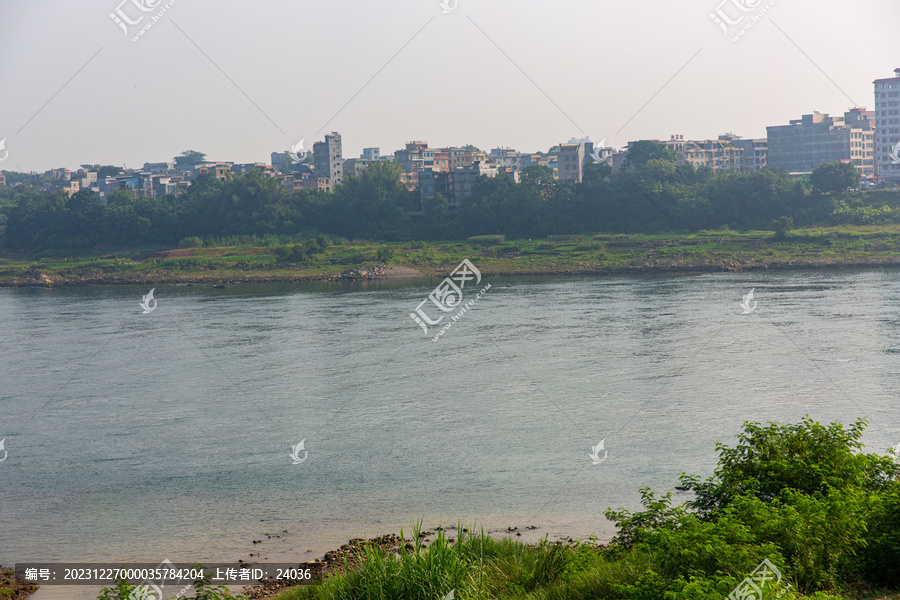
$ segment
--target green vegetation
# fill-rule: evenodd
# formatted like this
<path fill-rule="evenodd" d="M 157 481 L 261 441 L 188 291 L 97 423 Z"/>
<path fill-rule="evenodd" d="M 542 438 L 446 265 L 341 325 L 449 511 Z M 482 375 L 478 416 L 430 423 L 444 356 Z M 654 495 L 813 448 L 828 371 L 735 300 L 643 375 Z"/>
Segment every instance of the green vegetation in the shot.
<path fill-rule="evenodd" d="M 178 249 L 167 250 L 165 246 L 148 245 L 140 249 L 126 247 L 99 253 L 91 249 L 41 250 L 29 255 L 8 253 L 0 258 L 0 284 L 36 282 L 36 278 L 49 277 L 53 283 L 152 283 L 175 282 L 292 280 L 326 278 L 347 269 L 376 262 L 417 269 L 425 275 L 444 276 L 464 258 L 472 260 L 484 274 L 528 275 L 542 274 L 616 273 L 646 271 L 677 272 L 737 270 L 850 265 L 890 265 L 900 254 L 900 225 L 819 227 L 791 229 L 789 220 L 778 223 L 778 232 L 749 230 L 742 233 L 725 229 L 682 236 L 668 234 L 557 235 L 550 241 L 539 239 L 494 242 L 500 239 L 465 241 L 380 243 L 369 240 L 350 240 L 320 235 L 312 238 L 279 234 L 181 238 Z"/>
<path fill-rule="evenodd" d="M 713 476 L 705 481 L 683 474 L 682 485 L 697 492 L 690 502 L 674 506 L 671 492 L 661 496 L 642 488 L 643 510 L 633 513 L 626 510 L 609 510 L 604 514 L 617 524 L 618 533 L 609 545 L 596 544 L 596 538 L 531 546 L 457 528 L 457 539 L 448 538 L 440 529 L 430 547 L 424 544 L 418 527 L 414 528 L 411 549 L 402 544 L 399 557 L 368 547 L 359 552 L 359 566 L 331 576 L 317 585 L 292 588 L 277 595 L 275 600 L 438 600 L 453 590 L 456 599 L 561 600 L 722 600 L 766 558 L 784 577 L 779 585 L 773 578 L 764 587 L 765 597 L 832 599 L 895 598 L 900 582 L 900 462 L 896 457 L 862 453 L 861 437 L 866 422 L 860 420 L 847 427 L 837 423 L 823 426 L 808 418 L 792 425 L 746 423 L 735 448 L 718 445 L 719 461 Z"/>
<path fill-rule="evenodd" d="M 492 235 L 484 235 L 472 236 L 468 238 L 468 242 L 475 244 L 490 245 L 501 244 L 505 242 L 505 235 L 500 234 L 498 235 Z"/>
<path fill-rule="evenodd" d="M 474 260 L 484 274 L 570 274 L 652 270 L 714 271 L 838 265 L 891 265 L 900 252 L 900 190 L 846 191 L 857 182 L 855 170 L 843 163 L 825 163 L 806 178 L 791 180 L 785 172 L 771 168 L 750 173 L 722 172 L 676 164 L 670 152 L 650 142 L 635 144 L 626 167 L 615 172 L 606 164 L 587 164 L 582 184 L 556 181 L 550 168 L 533 165 L 523 170 L 518 184 L 510 176 L 481 177 L 459 207 L 449 211 L 442 197 L 422 205 L 400 180 L 400 166 L 380 162 L 345 180 L 332 194 L 313 189 L 288 193 L 278 181 L 257 171 L 220 180 L 209 174 L 200 175 L 183 195 L 139 199 L 124 190 L 110 194 L 101 205 L 90 191 L 47 193 L 28 185 L 0 188 L 0 283 L 111 282 L 221 281 L 225 279 L 283 280 L 325 277 L 362 264 L 377 262 L 418 269 L 427 275 L 442 275 L 465 257 Z M 180 158 L 186 164 L 202 159 L 202 153 L 187 150 Z M 89 165 L 99 171 L 115 168 Z"/>
<path fill-rule="evenodd" d="M 51 250 L 103 249 L 141 245 L 196 247 L 196 240 L 237 236 L 315 238 L 320 235 L 396 243 L 414 240 L 461 240 L 498 245 L 507 240 L 548 238 L 552 241 L 568 241 L 568 236 L 635 233 L 688 235 L 703 230 L 728 229 L 738 231 L 778 229 L 776 223 L 789 219 L 795 227 L 900 224 L 900 192 L 887 190 L 848 192 L 859 180 L 851 165 L 830 162 L 817 167 L 809 178 L 791 179 L 784 170 L 768 169 L 747 173 L 730 172 L 714 173 L 709 169 L 677 164 L 672 153 L 653 143 L 637 143 L 629 154 L 626 167 L 614 172 L 608 164 L 586 164 L 582 183 L 556 181 L 549 167 L 532 165 L 522 170 L 518 182 L 505 174 L 477 179 L 470 194 L 451 210 L 442 195 L 422 202 L 417 192 L 406 190 L 399 165 L 376 162 L 356 177 L 349 176 L 330 193 L 318 190 L 286 191 L 281 182 L 258 171 L 219 180 L 212 173 L 200 174 L 183 194 L 161 198 L 135 197 L 128 191 L 112 192 L 101 205 L 91 190 L 82 190 L 68 197 L 64 191 L 42 192 L 40 186 L 53 183 L 39 176 L 33 184 L 0 188 L 0 227 L 5 227 L 0 242 L 7 249 L 30 253 Z M 194 165 L 205 155 L 188 150 L 175 160 L 182 166 Z M 117 167 L 88 165 L 99 173 L 112 173 Z M 24 181 L 26 175 L 8 172 L 9 181 Z"/>

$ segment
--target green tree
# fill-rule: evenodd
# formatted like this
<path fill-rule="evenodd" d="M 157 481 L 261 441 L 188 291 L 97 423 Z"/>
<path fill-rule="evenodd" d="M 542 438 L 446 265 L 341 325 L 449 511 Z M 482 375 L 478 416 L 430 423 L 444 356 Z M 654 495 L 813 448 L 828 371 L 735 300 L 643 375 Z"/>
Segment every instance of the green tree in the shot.
<path fill-rule="evenodd" d="M 206 154 L 193 150 L 187 150 L 174 158 L 176 168 L 182 169 L 190 167 L 205 161 Z"/>
<path fill-rule="evenodd" d="M 839 194 L 849 188 L 854 188 L 858 187 L 860 178 L 859 172 L 852 164 L 839 161 L 824 163 L 815 168 L 810 177 L 810 182 L 813 188 L 823 194 Z"/>
<path fill-rule="evenodd" d="M 106 177 L 115 176 L 122 172 L 124 168 L 113 165 L 86 164 L 82 164 L 81 167 L 89 172 L 96 172 L 99 180 L 105 179 Z"/>
<path fill-rule="evenodd" d="M 779 497 L 783 490 L 790 489 L 808 495 L 826 495 L 835 490 L 855 488 L 869 492 L 884 490 L 900 475 L 900 465 L 887 456 L 860 453 L 863 447 L 861 439 L 866 423 L 865 419 L 859 419 L 846 428 L 838 422 L 823 426 L 806 416 L 800 423 L 784 425 L 772 423 L 765 426 L 750 422 L 744 424 L 744 431 L 738 436 L 739 444 L 732 448 L 718 443 L 719 461 L 713 476 L 702 483 L 696 476 L 682 475 L 682 484 L 696 492 L 696 497 L 688 504 L 704 515 L 711 515 L 727 507 L 735 497 L 746 494 L 767 502 Z"/>
<path fill-rule="evenodd" d="M 624 162 L 624 167 L 635 168 L 643 168 L 650 160 L 662 160 L 671 162 L 675 162 L 677 158 L 676 154 L 672 151 L 667 149 L 664 144 L 658 142 L 647 140 L 641 140 L 632 143 L 628 149 Z"/>
<path fill-rule="evenodd" d="M 330 208 L 334 211 L 332 222 L 335 233 L 347 237 L 359 237 L 367 239 L 383 239 L 394 240 L 405 236 L 410 226 L 410 221 L 404 212 L 413 208 L 413 193 L 409 192 L 400 177 L 401 170 L 400 166 L 379 162 L 370 164 L 358 177 L 349 177 L 336 187 Z"/>

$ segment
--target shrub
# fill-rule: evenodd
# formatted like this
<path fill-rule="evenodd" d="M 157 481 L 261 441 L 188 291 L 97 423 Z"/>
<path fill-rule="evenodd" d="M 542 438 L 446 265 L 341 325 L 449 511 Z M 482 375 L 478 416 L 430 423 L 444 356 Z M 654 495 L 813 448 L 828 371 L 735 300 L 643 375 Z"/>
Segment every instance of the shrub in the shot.
<path fill-rule="evenodd" d="M 489 245 L 495 245 L 505 243 L 505 235 L 499 234 L 492 234 L 490 235 L 481 235 L 469 237 L 468 242 L 476 244 Z"/>
<path fill-rule="evenodd" d="M 553 250 L 557 248 L 558 244 L 550 242 L 542 242 L 537 245 L 537 249 L 540 250 Z"/>
<path fill-rule="evenodd" d="M 548 235 L 547 240 L 553 242 L 561 242 L 572 241 L 576 239 L 577 235 L 567 234 L 555 234 L 553 235 Z"/>
<path fill-rule="evenodd" d="M 588 241 L 586 242 L 579 242 L 575 247 L 575 251 L 595 251 L 602 250 L 606 247 L 602 242 L 596 241 Z"/>
<path fill-rule="evenodd" d="M 376 255 L 377 260 L 382 263 L 389 263 L 393 258 L 394 254 L 394 250 L 392 247 L 383 245 L 378 248 Z"/>
<path fill-rule="evenodd" d="M 178 244 L 180 248 L 193 248 L 202 247 L 203 243 L 200 237 L 196 236 L 190 236 L 182 239 Z"/>

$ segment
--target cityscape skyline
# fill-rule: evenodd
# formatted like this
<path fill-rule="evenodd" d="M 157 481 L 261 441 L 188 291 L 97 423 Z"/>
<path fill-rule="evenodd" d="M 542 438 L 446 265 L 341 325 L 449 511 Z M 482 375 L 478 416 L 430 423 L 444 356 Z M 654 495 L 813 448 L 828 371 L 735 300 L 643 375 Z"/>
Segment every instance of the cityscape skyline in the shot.
<path fill-rule="evenodd" d="M 224 0 L 213 11 L 203 2 L 174 2 L 135 43 L 112 18 L 118 3 L 99 0 L 77 7 L 53 0 L 41 5 L 5 5 L 0 30 L 0 82 L 8 92 L 0 119 L 0 136 L 10 154 L 2 168 L 27 172 L 95 163 L 135 166 L 147 161 L 166 160 L 189 148 L 205 152 L 212 160 L 265 161 L 272 149 L 288 149 L 302 139 L 319 140 L 329 131 L 344 131 L 346 155 L 359 155 L 364 147 L 400 148 L 411 139 L 429 139 L 446 146 L 507 146 L 541 152 L 567 139 L 588 137 L 618 148 L 635 139 L 712 138 L 728 131 L 746 138 L 764 137 L 766 127 L 815 111 L 839 115 L 852 105 L 873 109 L 872 80 L 897 68 L 900 42 L 890 26 L 900 20 L 900 7 L 866 0 L 853 7 L 859 19 L 846 19 L 832 36 L 833 16 L 847 7 L 832 0 L 821 1 L 814 12 L 790 2 L 777 2 L 735 43 L 710 16 L 732 8 L 724 3 L 691 0 L 676 7 L 659 0 L 624 7 L 577 0 L 550 9 L 535 0 L 501 0 L 488 4 L 462 0 L 448 13 L 436 1 L 289 5 L 277 3 L 259 8 Z M 140 17 L 129 2 L 118 5 L 132 20 Z"/>

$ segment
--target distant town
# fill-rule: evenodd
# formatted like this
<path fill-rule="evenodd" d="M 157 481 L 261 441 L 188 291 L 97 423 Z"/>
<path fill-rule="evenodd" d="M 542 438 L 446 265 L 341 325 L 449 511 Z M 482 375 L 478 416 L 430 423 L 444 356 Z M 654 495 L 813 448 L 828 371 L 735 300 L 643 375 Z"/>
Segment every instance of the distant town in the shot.
<path fill-rule="evenodd" d="M 182 194 L 199 175 L 208 173 L 221 180 L 257 170 L 280 181 L 289 193 L 303 188 L 331 192 L 346 177 L 357 176 L 375 161 L 393 162 L 402 168 L 401 181 L 423 201 L 441 194 L 450 208 L 458 207 L 470 194 L 478 176 L 508 175 L 518 182 L 522 170 L 534 164 L 549 167 L 559 181 L 582 182 L 586 164 L 607 164 L 614 172 L 622 167 L 633 141 L 620 149 L 596 144 L 588 139 L 571 139 L 545 152 L 522 152 L 503 146 L 485 152 L 473 146 L 432 148 L 426 141 L 412 141 L 390 154 L 382 154 L 379 147 L 365 148 L 359 157 L 344 158 L 341 135 L 334 131 L 307 151 L 301 148 L 271 153 L 270 164 L 209 161 L 200 152 L 187 152 L 173 162 L 147 162 L 139 169 L 118 169 L 118 174 L 102 176 L 96 166 L 85 165 L 77 171 L 61 168 L 17 178 L 8 185 L 39 184 L 45 191 L 64 190 L 69 196 L 81 190 L 93 190 L 102 205 L 113 192 L 128 191 L 139 197 L 161 197 Z M 732 133 L 720 134 L 717 139 L 688 140 L 682 135 L 671 135 L 668 140 L 652 140 L 676 154 L 678 163 L 708 168 L 717 173 L 726 171 L 751 172 L 767 167 L 784 169 L 793 177 L 802 177 L 823 163 L 838 161 L 853 165 L 859 173 L 861 189 L 900 186 L 900 67 L 894 77 L 874 80 L 874 111 L 859 106 L 850 108 L 840 117 L 814 111 L 784 124 L 768 126 L 766 138 L 745 139 Z M 7 185 L 7 176 L 0 171 L 0 186 Z M 193 162 L 184 157 L 193 153 L 200 159 Z"/>

